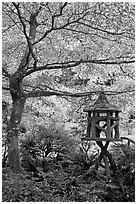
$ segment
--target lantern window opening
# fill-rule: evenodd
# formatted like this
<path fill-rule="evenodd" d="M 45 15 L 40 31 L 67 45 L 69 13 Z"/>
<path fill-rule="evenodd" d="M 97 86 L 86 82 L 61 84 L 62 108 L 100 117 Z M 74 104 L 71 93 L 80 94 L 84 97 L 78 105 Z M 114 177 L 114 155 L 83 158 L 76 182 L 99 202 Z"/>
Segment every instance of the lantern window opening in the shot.
<path fill-rule="evenodd" d="M 106 123 L 106 121 L 100 121 L 100 126 L 104 126 Z M 105 126 L 104 128 L 106 128 Z"/>
<path fill-rule="evenodd" d="M 115 117 L 116 117 L 116 112 L 110 112 L 110 116 Z"/>
<path fill-rule="evenodd" d="M 107 116 L 107 113 L 100 113 L 100 116 Z"/>
<path fill-rule="evenodd" d="M 100 138 L 106 138 L 106 132 L 101 131 L 100 136 Z"/>

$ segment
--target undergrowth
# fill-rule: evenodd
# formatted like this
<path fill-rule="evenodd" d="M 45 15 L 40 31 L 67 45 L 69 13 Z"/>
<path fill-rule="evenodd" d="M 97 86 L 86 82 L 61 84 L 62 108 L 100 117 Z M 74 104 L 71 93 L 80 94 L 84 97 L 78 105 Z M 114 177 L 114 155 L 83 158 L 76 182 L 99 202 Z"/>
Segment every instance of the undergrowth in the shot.
<path fill-rule="evenodd" d="M 77 153 L 74 155 L 70 154 L 67 151 L 61 154 L 62 157 L 54 158 L 47 160 L 49 167 L 45 173 L 40 165 L 35 167 L 38 172 L 33 172 L 27 171 L 27 175 L 13 175 L 7 167 L 3 169 L 2 201 L 5 202 L 135 202 L 135 155 L 134 146 L 129 147 L 125 144 L 115 144 L 110 151 L 116 163 L 117 169 L 116 173 L 109 182 L 102 179 L 97 178 L 93 171 L 94 166 L 94 155 L 90 157 L 93 159 L 93 161 L 89 163 L 92 166 L 88 166 L 83 157 L 82 157 Z"/>

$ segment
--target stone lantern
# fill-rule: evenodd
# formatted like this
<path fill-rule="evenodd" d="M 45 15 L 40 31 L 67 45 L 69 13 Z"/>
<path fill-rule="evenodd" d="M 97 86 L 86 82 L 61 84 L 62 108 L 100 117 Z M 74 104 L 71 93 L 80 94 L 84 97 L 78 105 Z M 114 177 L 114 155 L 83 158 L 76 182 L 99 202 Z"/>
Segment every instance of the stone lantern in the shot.
<path fill-rule="evenodd" d="M 119 114 L 120 110 L 115 107 L 114 105 L 110 104 L 106 97 L 105 93 L 102 90 L 97 100 L 92 107 L 86 108 L 83 111 L 88 113 L 87 122 L 87 132 L 86 137 L 80 138 L 83 140 L 92 141 L 96 141 L 97 145 L 100 147 L 101 151 L 95 165 L 95 172 L 99 175 L 97 171 L 100 165 L 102 166 L 101 162 L 103 159 L 105 166 L 106 177 L 107 181 L 110 177 L 110 171 L 109 167 L 111 166 L 114 173 L 116 169 L 116 166 L 113 161 L 111 156 L 107 149 L 109 144 L 109 142 L 117 141 L 121 141 L 119 134 Z M 103 142 L 106 141 L 105 145 L 104 146 Z"/>

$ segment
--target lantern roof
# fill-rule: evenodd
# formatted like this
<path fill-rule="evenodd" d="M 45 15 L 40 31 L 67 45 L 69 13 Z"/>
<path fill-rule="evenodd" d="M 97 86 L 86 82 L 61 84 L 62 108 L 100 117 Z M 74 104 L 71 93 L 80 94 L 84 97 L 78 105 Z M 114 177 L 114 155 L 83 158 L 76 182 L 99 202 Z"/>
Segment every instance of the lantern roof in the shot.
<path fill-rule="evenodd" d="M 101 91 L 99 96 L 97 100 L 91 107 L 87 108 L 84 109 L 85 112 L 89 112 L 90 110 L 90 112 L 97 111 L 105 111 L 109 110 L 112 111 L 116 111 L 120 112 L 117 107 L 109 103 L 108 99 L 106 97 L 105 93 L 102 91 Z"/>

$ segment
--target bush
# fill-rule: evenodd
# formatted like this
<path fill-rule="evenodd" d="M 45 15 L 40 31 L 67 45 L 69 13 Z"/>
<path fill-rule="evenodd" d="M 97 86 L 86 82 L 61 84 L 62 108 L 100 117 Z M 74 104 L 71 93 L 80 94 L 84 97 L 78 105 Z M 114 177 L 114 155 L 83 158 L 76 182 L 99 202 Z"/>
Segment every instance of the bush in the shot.
<path fill-rule="evenodd" d="M 133 202 L 135 199 L 135 152 L 134 145 L 128 146 L 127 145 L 127 144 L 119 143 L 114 145 L 112 149 L 113 157 L 114 155 L 117 166 L 117 171 L 113 179 L 114 184 L 117 186 L 118 186 L 118 191 L 115 195 L 112 190 L 110 193 L 110 202 L 113 201 Z"/>
<path fill-rule="evenodd" d="M 53 164 L 58 162 L 59 161 L 63 160 L 63 164 L 65 167 L 65 162 L 67 166 L 67 164 L 71 158 L 71 153 L 72 155 L 75 150 L 75 142 L 67 137 L 64 132 L 51 128 L 53 129 L 48 129 L 43 126 L 35 126 L 33 130 L 31 135 L 30 135 L 25 139 L 21 140 L 21 158 L 23 167 L 28 171 L 35 169 L 34 170 L 38 167 L 42 168 L 44 172 L 46 172 L 52 168 Z"/>

